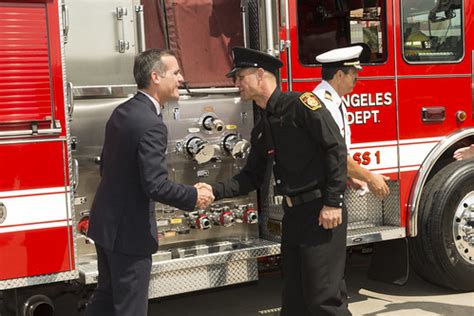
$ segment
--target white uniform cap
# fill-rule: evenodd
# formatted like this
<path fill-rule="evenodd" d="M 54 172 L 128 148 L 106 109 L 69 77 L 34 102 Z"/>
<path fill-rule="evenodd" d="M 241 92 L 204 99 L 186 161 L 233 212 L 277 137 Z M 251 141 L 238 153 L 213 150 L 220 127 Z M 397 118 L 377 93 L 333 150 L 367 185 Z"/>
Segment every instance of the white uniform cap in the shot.
<path fill-rule="evenodd" d="M 356 45 L 354 46 L 334 49 L 319 55 L 316 57 L 316 61 L 327 67 L 336 67 L 351 66 L 357 69 L 361 70 L 362 68 L 360 64 L 359 57 L 363 49 L 362 46 Z"/>

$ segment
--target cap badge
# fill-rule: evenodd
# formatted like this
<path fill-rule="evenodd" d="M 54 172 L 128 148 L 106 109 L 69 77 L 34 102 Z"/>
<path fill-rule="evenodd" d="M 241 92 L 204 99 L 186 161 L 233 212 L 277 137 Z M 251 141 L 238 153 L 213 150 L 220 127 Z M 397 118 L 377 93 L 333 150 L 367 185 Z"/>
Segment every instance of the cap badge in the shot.
<path fill-rule="evenodd" d="M 322 107 L 321 103 L 319 100 L 313 93 L 309 92 L 306 92 L 299 97 L 302 103 L 308 108 L 313 111 L 317 110 Z"/>

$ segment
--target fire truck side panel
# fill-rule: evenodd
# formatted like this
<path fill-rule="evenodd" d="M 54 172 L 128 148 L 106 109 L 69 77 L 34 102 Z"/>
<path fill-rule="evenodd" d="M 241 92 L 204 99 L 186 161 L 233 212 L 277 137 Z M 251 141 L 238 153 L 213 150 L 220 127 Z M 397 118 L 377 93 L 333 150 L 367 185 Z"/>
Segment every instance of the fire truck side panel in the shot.
<path fill-rule="evenodd" d="M 405 160 L 416 169 L 423 166 L 425 174 L 428 167 L 436 162 L 429 161 L 433 150 L 447 135 L 451 135 L 463 128 L 472 127 L 472 62 L 473 38 L 472 34 L 473 6 L 464 1 L 463 8 L 455 10 L 456 17 L 449 20 L 431 24 L 434 29 L 417 33 L 413 32 L 411 28 L 422 27 L 427 24 L 426 17 L 423 12 L 409 16 L 407 12 L 403 12 L 403 0 L 400 5 L 397 1 L 395 12 L 399 25 L 396 29 L 396 41 L 398 107 L 401 166 Z M 424 181 L 413 172 L 402 173 L 401 192 L 402 205 L 414 207 L 410 203 L 414 188 L 424 188 L 416 181 Z M 424 53 L 418 53 L 419 49 L 409 45 L 416 43 L 410 36 L 418 36 L 417 40 L 422 41 L 425 33 L 432 35 L 429 39 L 435 43 L 440 38 L 445 41 L 441 49 L 431 51 L 425 48 Z M 413 235 L 418 218 L 412 214 L 407 225 Z M 444 156 L 435 158 L 446 161 L 451 159 L 454 148 Z M 443 57 L 444 51 L 452 49 L 453 57 Z M 466 120 L 462 121 L 456 116 L 463 112 L 466 114 Z M 446 150 L 453 146 L 461 147 L 453 143 L 443 145 Z M 402 209 L 402 216 L 409 211 L 408 207 Z M 427 62 L 422 58 L 433 58 Z M 429 118 L 429 111 L 434 111 Z M 446 163 L 439 161 L 439 166 Z M 416 194 L 422 194 L 419 190 Z M 421 207 L 415 204 L 415 208 Z"/>
<path fill-rule="evenodd" d="M 395 84 L 393 79 L 386 79 L 374 80 L 374 78 L 365 78 L 361 72 L 358 82 L 352 94 L 343 98 L 347 104 L 349 124 L 351 124 L 352 142 L 355 148 L 364 147 L 364 143 L 384 142 L 388 141 L 395 142 L 397 138 L 396 109 L 396 97 Z M 363 165 L 373 169 L 396 168 L 398 163 L 396 157 L 388 156 L 383 157 L 379 156 L 364 162 Z M 298 82 L 293 82 L 293 89 L 296 91 L 312 91 L 321 80 L 319 77 L 313 80 Z M 373 147 L 374 144 L 368 144 L 367 147 Z M 386 147 L 389 144 L 379 144 Z M 397 146 L 394 142 L 392 145 Z"/>
<path fill-rule="evenodd" d="M 0 126 L 0 213 L 0 289 L 30 285 L 64 279 L 64 275 L 74 270 L 74 263 L 71 221 L 72 216 L 69 171 L 67 120 L 64 102 L 63 75 L 59 13 L 58 1 L 0 1 L 0 26 L 1 40 L 0 67 L 2 74 L 0 81 L 0 111 L 1 115 Z"/>
<path fill-rule="evenodd" d="M 472 119 L 461 122 L 455 118 L 458 111 L 465 111 L 468 118 L 472 117 L 471 67 L 472 67 L 471 54 L 473 48 L 472 23 L 474 18 L 473 6 L 465 4 L 463 10 L 458 12 L 459 17 L 449 22 L 454 30 L 442 24 L 442 31 L 451 36 L 446 36 L 446 43 L 451 42 L 458 49 L 463 49 L 458 58 L 448 58 L 441 60 L 423 61 L 423 54 L 418 60 L 409 56 L 417 50 L 410 51 L 408 46 L 411 42 L 409 36 L 403 37 L 402 30 L 415 27 L 415 23 L 409 24 L 410 18 L 420 21 L 422 14 L 411 17 L 404 17 L 396 1 L 396 17 L 400 22 L 400 27 L 396 27 L 397 43 L 397 62 L 398 94 L 400 125 L 400 140 L 437 137 L 448 135 L 455 130 L 472 125 Z M 445 119 L 423 122 L 422 117 L 422 109 L 432 107 L 445 107 Z M 427 52 L 432 54 L 436 57 L 437 52 Z M 437 34 L 434 29 L 433 38 Z"/>
<path fill-rule="evenodd" d="M 73 270 L 70 259 L 70 250 L 68 246 L 68 230 L 66 226 L 18 231 L 7 233 L 2 233 L 0 241 L 0 251 L 4 254 L 5 260 L 0 261 L 0 280 L 4 280 L 39 275 L 54 273 Z M 53 226 L 60 222 L 52 222 L 48 225 Z"/>
<path fill-rule="evenodd" d="M 15 143 L 3 143 L 0 139 L 0 149 L 2 152 L 2 162 L 0 165 L 0 171 L 2 175 L 0 182 L 0 190 L 3 196 L 7 191 L 28 190 L 41 189 L 62 187 L 63 192 L 64 187 L 68 185 L 64 168 L 64 155 L 63 151 L 65 144 L 65 140 L 56 140 L 47 139 L 40 141 L 32 140 L 31 143 L 13 142 Z"/>
<path fill-rule="evenodd" d="M 18 144 L 4 144 L 0 142 L 0 150 L 2 157 L 0 168 L 2 179 L 0 183 L 0 200 L 6 210 L 5 218 L 0 227 L 0 252 L 3 258 L 0 262 L 0 280 L 73 270 L 73 263 L 70 226 L 71 214 L 68 187 L 68 175 L 65 168 L 65 141 L 49 141 Z"/>
<path fill-rule="evenodd" d="M 416 86 L 413 79 L 403 78 L 399 79 L 398 84 L 398 89 L 400 140 L 420 139 L 424 137 L 426 145 L 432 137 L 440 140 L 444 135 L 448 135 L 452 132 L 458 129 L 469 126 L 469 120 L 461 122 L 457 119 L 456 115 L 458 111 L 465 111 L 468 117 L 471 117 L 472 111 L 471 92 L 470 90 L 471 86 L 470 77 L 462 76 L 456 76 L 416 79 Z M 445 118 L 434 121 L 423 121 L 423 108 L 432 108 L 435 107 L 445 107 Z M 425 157 L 419 157 L 418 166 L 423 162 Z"/>

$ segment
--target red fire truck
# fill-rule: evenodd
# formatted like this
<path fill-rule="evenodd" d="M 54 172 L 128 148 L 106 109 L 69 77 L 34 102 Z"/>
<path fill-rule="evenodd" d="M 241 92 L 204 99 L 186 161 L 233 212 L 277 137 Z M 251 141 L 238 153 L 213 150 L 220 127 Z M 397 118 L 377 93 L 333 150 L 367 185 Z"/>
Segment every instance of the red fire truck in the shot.
<path fill-rule="evenodd" d="M 239 101 L 237 90 L 224 75 L 231 66 L 231 46 L 244 45 L 280 57 L 284 63 L 280 76 L 283 90 L 311 91 L 321 79 L 321 70 L 314 57 L 330 49 L 355 44 L 364 46 L 363 69 L 354 93 L 344 97 L 352 132 L 351 156 L 364 167 L 389 177 L 390 195 L 383 202 L 348 188 L 346 202 L 349 212 L 348 247 L 371 247 L 374 251 L 371 270 L 373 278 L 403 284 L 407 279 L 409 263 L 425 280 L 461 291 L 474 291 L 474 160 L 454 161 L 454 150 L 474 143 L 474 2 L 459 0 L 116 0 L 94 1 L 70 0 L 0 0 L 0 287 L 5 308 L 19 315 L 52 315 L 55 295 L 71 290 L 80 295 L 98 281 L 93 241 L 86 238 L 88 212 L 98 181 L 98 167 L 105 123 L 112 110 L 136 92 L 131 70 L 134 55 L 146 48 L 167 47 L 176 51 L 189 87 L 180 91 L 180 101 L 165 108 L 162 115 L 170 130 L 168 153 L 170 179 L 191 184 L 224 179 L 239 171 L 245 162 L 254 114 L 252 104 Z M 206 289 L 258 279 L 258 258 L 278 256 L 282 213 L 281 200 L 271 189 L 186 214 L 158 203 L 156 212 L 161 248 L 153 258 L 150 298 Z"/>
<path fill-rule="evenodd" d="M 390 195 L 398 197 L 397 216 L 390 217 L 391 205 L 384 204 L 386 219 L 380 219 L 380 228 L 372 227 L 382 239 L 387 226 L 400 226 L 404 231 L 399 237 L 408 237 L 411 266 L 424 278 L 435 283 L 461 290 L 472 290 L 474 282 L 473 204 L 474 198 L 473 161 L 454 162 L 452 157 L 455 150 L 473 143 L 474 70 L 473 2 L 457 0 L 447 1 L 410 0 L 392 1 L 322 1 L 287 1 L 286 7 L 280 7 L 285 27 L 280 29 L 281 46 L 286 48 L 281 55 L 287 68 L 282 71 L 283 86 L 293 90 L 302 91 L 312 90 L 321 77 L 320 68 L 315 60 L 315 56 L 332 48 L 361 43 L 369 48 L 359 80 L 353 93 L 344 98 L 349 110 L 353 146 L 350 151 L 356 161 L 375 172 L 389 176 L 393 185 Z M 348 208 L 353 215 L 361 208 L 355 200 Z M 354 236 L 353 243 L 365 241 Z M 388 260 L 397 260 L 383 253 Z"/>
<path fill-rule="evenodd" d="M 281 8 L 285 13 L 287 26 L 280 34 L 286 51 L 282 55 L 286 68 L 282 73 L 283 82 L 290 89 L 301 91 L 312 90 L 321 75 L 315 56 L 329 49 L 354 44 L 361 44 L 370 48 L 370 53 L 365 56 L 365 64 L 354 92 L 345 98 L 349 111 L 353 145 L 350 151 L 356 161 L 375 172 L 389 176 L 396 189 L 392 189 L 391 194 L 397 196 L 398 202 L 396 222 L 390 222 L 390 205 L 381 205 L 386 212 L 378 230 L 382 237 L 386 228 L 394 224 L 404 228 L 403 236 L 408 236 L 411 265 L 423 278 L 435 283 L 461 290 L 472 290 L 474 282 L 473 204 L 474 198 L 473 161 L 454 162 L 452 158 L 454 150 L 473 143 L 473 124 L 474 91 L 473 78 L 474 60 L 473 26 L 474 8 L 470 1 L 429 1 L 423 0 L 379 1 L 300 1 L 288 1 L 288 7 Z M 348 204 L 349 212 L 359 210 L 357 206 Z M 355 236 L 354 243 L 362 241 Z"/>

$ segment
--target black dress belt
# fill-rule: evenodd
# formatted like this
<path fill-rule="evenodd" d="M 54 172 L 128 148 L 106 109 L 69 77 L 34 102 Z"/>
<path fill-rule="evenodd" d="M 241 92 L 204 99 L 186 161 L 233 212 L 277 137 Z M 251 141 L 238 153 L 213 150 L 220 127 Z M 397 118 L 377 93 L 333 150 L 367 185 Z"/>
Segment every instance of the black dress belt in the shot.
<path fill-rule="evenodd" d="M 322 197 L 322 194 L 320 189 L 315 189 L 310 191 L 304 192 L 294 196 L 286 196 L 285 194 L 285 199 L 288 206 L 292 207 L 304 204 L 320 198 Z"/>

